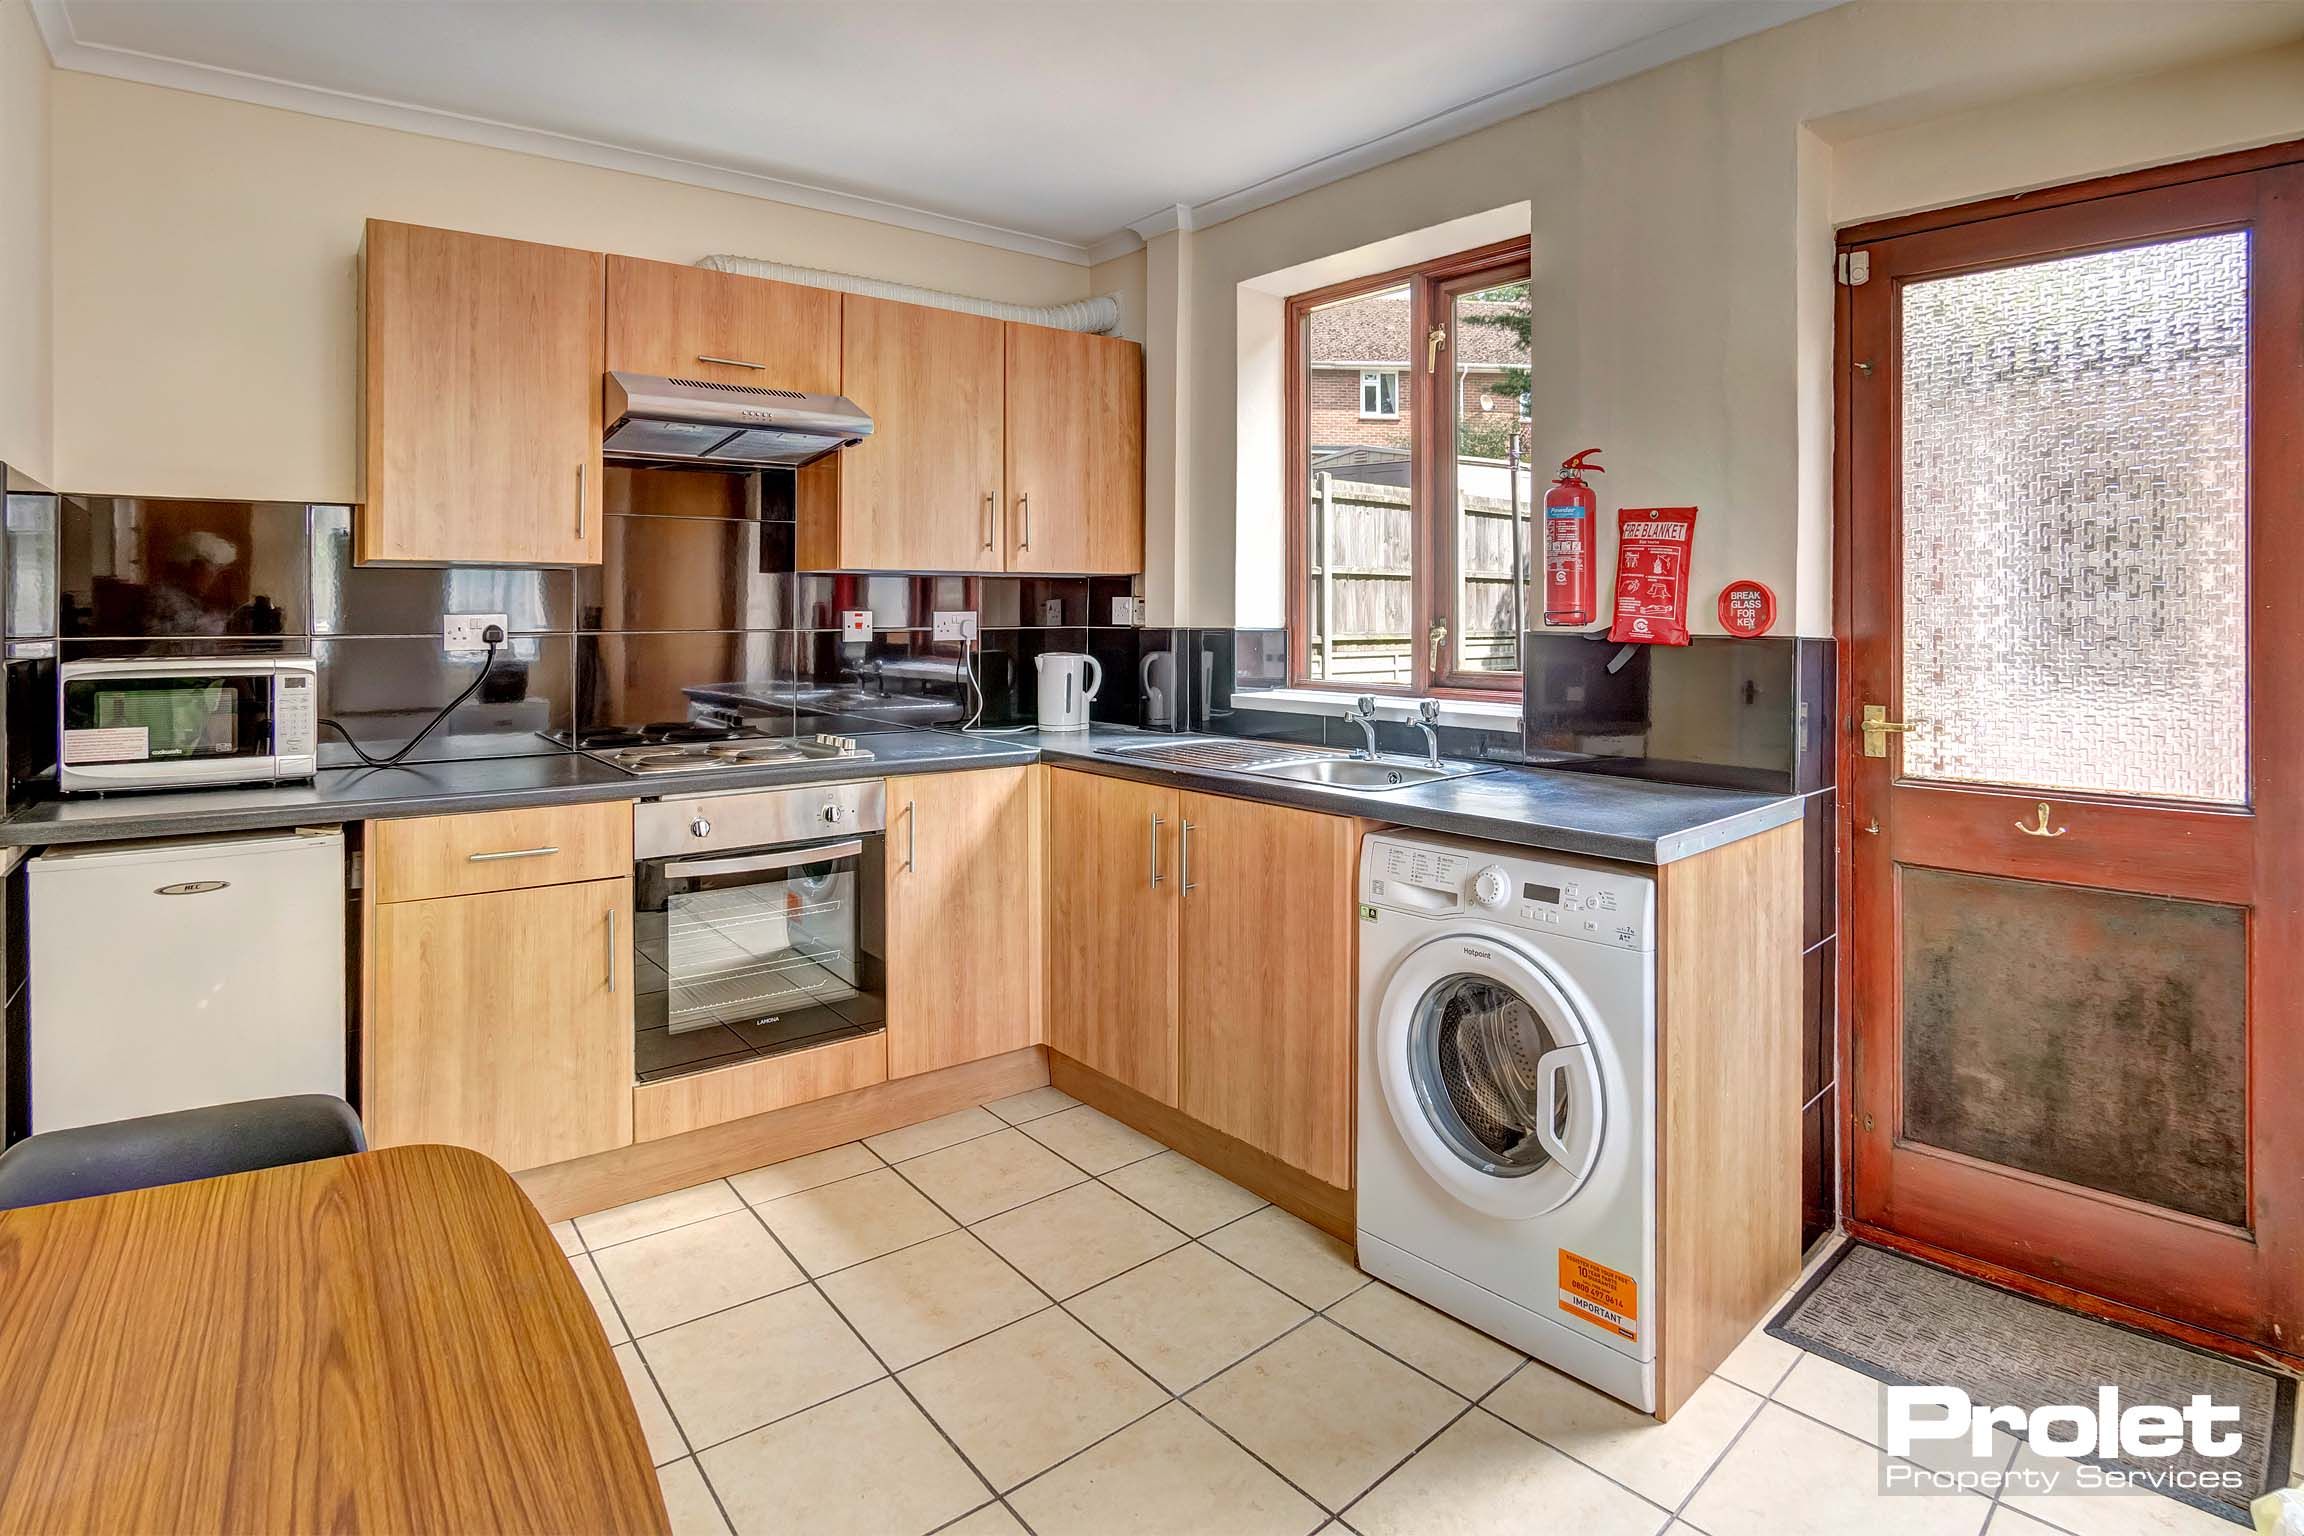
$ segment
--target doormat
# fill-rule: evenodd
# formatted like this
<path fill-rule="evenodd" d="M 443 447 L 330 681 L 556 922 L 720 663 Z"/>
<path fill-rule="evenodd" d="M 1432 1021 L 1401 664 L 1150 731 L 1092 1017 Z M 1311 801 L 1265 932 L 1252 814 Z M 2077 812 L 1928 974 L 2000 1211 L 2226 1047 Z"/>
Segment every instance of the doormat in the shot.
<path fill-rule="evenodd" d="M 2296 1382 L 2291 1378 L 2022 1297 L 1869 1244 L 1849 1241 L 1816 1273 L 1767 1325 L 1768 1334 L 1888 1384 L 1957 1386 L 1978 1403 L 2032 1407 L 2053 1403 L 2095 1405 L 2099 1386 L 2116 1386 L 2122 1403 L 2185 1405 L 2195 1393 L 2207 1392 L 2218 1405 L 2241 1407 L 2242 1450 L 2236 1458 L 2207 1458 L 2186 1450 L 2173 1457 L 2127 1464 L 2140 1469 L 2241 1469 L 2251 1479 L 2247 1494 L 2227 1499 L 2207 1490 L 2172 1490 L 2166 1495 L 2247 1525 L 2246 1498 L 2288 1484 L 2296 1411 Z"/>

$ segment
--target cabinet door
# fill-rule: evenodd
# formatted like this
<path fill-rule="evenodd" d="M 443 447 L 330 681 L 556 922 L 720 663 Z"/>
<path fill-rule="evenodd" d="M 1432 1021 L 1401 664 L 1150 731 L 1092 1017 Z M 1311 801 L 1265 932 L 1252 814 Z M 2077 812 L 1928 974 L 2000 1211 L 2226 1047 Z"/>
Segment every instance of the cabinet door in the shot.
<path fill-rule="evenodd" d="M 591 252 L 370 220 L 363 255 L 363 504 L 355 521 L 357 557 L 365 562 L 536 564 L 594 564 L 601 558 L 603 255 Z"/>
<path fill-rule="evenodd" d="M 1356 820 L 1189 792 L 1181 796 L 1181 949 L 1179 969 L 1183 1112 L 1336 1186 L 1351 1184 L 1352 1064 L 1356 1026 L 1355 869 L 1360 824 Z"/>
<path fill-rule="evenodd" d="M 629 877 L 376 906 L 373 910 L 370 998 L 365 1028 L 362 1116 L 372 1145 L 441 1142 L 473 1147 L 514 1171 L 627 1145 L 632 1132 L 631 883 Z"/>
<path fill-rule="evenodd" d="M 838 568 L 937 571 L 998 571 L 1003 568 L 1000 517 L 1003 464 L 1003 326 L 998 320 L 952 311 L 847 294 L 843 309 L 842 392 L 873 417 L 874 431 L 864 442 L 838 455 Z"/>
<path fill-rule="evenodd" d="M 1133 342 L 1011 322 L 1006 328 L 1007 489 L 1007 569 L 1021 572 L 1134 573 L 1142 567 L 1142 390 L 1140 349 Z"/>
<path fill-rule="evenodd" d="M 1034 769 L 1017 767 L 890 778 L 887 782 L 888 1076 L 902 1077 L 1033 1045 L 1039 1041 L 1039 834 Z"/>
<path fill-rule="evenodd" d="M 607 260 L 607 369 L 823 394 L 840 393 L 840 293 L 691 266 L 611 256 Z"/>
<path fill-rule="evenodd" d="M 1169 1106 L 1177 1104 L 1176 986 L 1178 795 L 1172 790 L 1079 771 L 1053 770 L 1048 781 L 1045 843 L 1049 940 L 1047 1038 L 1050 1047 Z"/>

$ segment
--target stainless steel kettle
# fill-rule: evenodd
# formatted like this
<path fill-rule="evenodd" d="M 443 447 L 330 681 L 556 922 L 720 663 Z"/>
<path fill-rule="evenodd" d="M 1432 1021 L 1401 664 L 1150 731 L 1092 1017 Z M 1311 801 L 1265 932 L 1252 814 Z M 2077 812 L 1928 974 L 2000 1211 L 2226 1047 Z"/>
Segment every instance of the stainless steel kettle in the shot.
<path fill-rule="evenodd" d="M 1101 667 L 1094 657 L 1082 653 L 1043 653 L 1034 658 L 1038 679 L 1037 723 L 1041 730 L 1085 730 L 1089 724 L 1089 705 L 1101 688 Z"/>

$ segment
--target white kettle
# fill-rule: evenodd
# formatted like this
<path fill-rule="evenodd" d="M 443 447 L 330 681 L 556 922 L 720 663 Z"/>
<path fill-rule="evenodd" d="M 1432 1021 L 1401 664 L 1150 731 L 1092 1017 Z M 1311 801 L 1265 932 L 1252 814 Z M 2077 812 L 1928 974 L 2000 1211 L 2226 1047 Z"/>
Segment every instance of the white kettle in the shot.
<path fill-rule="evenodd" d="M 1037 722 L 1040 730 L 1085 730 L 1089 724 L 1089 705 L 1101 688 L 1101 668 L 1096 659 L 1084 653 L 1043 653 L 1034 658 L 1038 677 L 1038 703 Z"/>

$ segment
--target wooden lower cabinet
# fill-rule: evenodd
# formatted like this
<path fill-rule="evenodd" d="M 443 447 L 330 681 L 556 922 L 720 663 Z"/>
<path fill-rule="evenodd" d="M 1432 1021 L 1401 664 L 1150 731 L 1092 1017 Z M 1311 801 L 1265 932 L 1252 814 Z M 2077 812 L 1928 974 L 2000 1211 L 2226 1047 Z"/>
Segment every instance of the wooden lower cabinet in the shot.
<path fill-rule="evenodd" d="M 1050 1047 L 1165 1105 L 1178 1103 L 1176 958 L 1179 917 L 1175 895 L 1181 796 L 1172 789 L 1079 771 L 1051 770 L 1047 791 L 1045 849 L 1048 909 L 1047 1042 Z"/>
<path fill-rule="evenodd" d="M 1335 1187 L 1350 1185 L 1355 983 L 1354 880 L 1363 821 L 1232 798 L 1179 791 L 1076 771 L 1053 770 L 1048 795 L 1049 968 L 1047 1044 L 1064 1056 Z"/>
<path fill-rule="evenodd" d="M 1179 1101 L 1182 1112 L 1336 1186 L 1349 1186 L 1352 1176 L 1353 1061 L 1356 1030 L 1355 876 L 1362 821 L 1212 795 L 1185 793 L 1180 798 Z"/>
<path fill-rule="evenodd" d="M 887 781 L 887 1076 L 905 1077 L 1034 1045 L 1040 1041 L 1040 846 L 1038 792 L 1046 770 L 1033 766 L 890 777 Z"/>
<path fill-rule="evenodd" d="M 474 1148 L 515 1171 L 624 1146 L 632 1139 L 631 880 L 627 877 L 377 905 L 371 908 L 369 993 L 363 1045 L 363 1117 L 372 1146 L 439 1141 Z"/>

